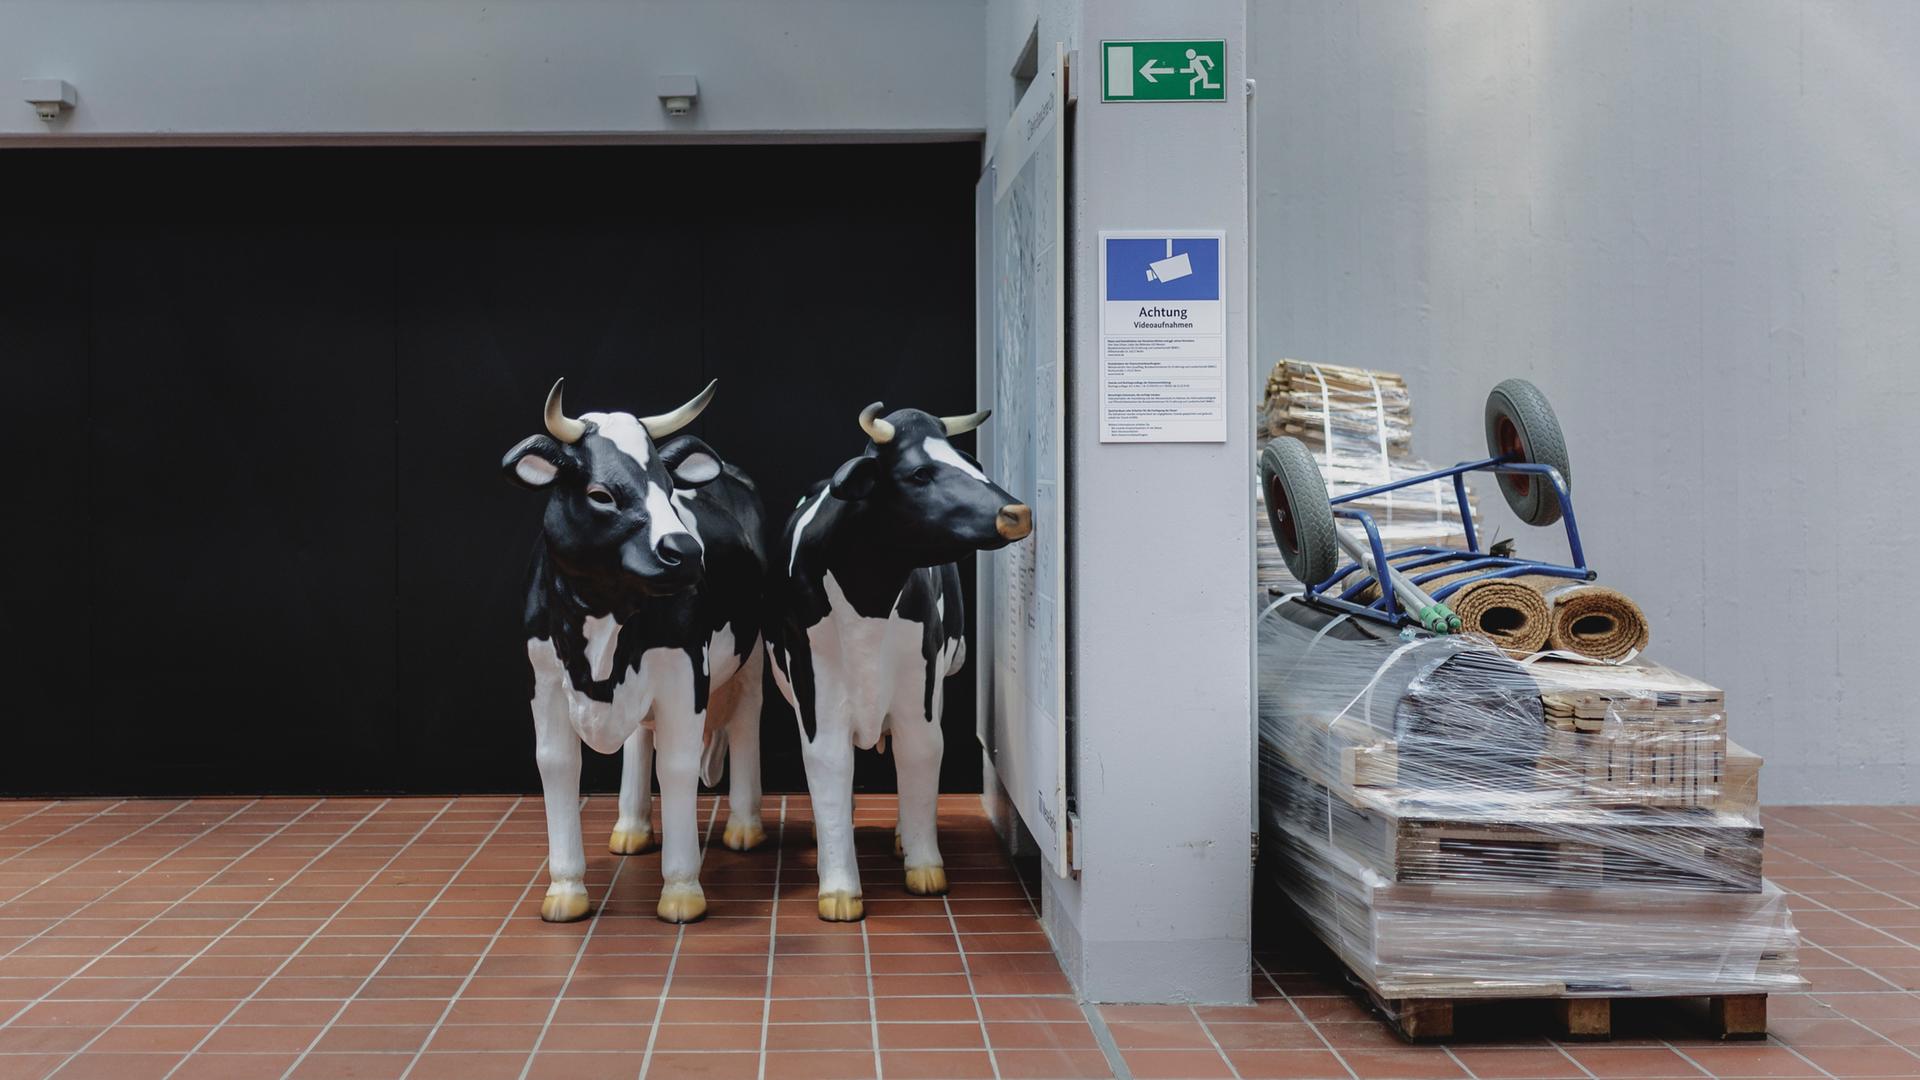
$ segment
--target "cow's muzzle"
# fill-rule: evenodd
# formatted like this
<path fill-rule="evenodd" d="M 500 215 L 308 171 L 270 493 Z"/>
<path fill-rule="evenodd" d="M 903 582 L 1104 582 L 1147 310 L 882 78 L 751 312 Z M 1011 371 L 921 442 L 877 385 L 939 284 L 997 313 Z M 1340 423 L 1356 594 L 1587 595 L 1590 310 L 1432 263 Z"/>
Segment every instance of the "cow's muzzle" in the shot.
<path fill-rule="evenodd" d="M 1001 508 L 998 512 L 996 520 L 996 530 L 999 536 L 1010 542 L 1021 540 L 1032 532 L 1032 511 L 1026 504 L 1012 504 Z"/>

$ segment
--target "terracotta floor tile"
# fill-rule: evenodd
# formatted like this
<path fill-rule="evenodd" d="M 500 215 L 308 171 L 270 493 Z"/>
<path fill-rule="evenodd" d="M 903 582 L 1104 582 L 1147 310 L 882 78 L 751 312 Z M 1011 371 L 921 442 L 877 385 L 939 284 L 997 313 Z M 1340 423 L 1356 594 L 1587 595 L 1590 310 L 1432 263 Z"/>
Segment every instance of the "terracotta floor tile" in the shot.
<path fill-rule="evenodd" d="M 1478 1080 L 1550 1080 L 1563 1077 L 1576 1078 L 1586 1076 L 1585 1071 L 1574 1061 L 1556 1049 L 1490 1049 L 1454 1046 L 1454 1055 Z"/>
<path fill-rule="evenodd" d="M 882 1051 L 881 1060 L 882 1074 L 892 1080 L 990 1080 L 994 1075 L 992 1059 L 983 1051 L 934 1050 L 930 1051 Z"/>
<path fill-rule="evenodd" d="M 1392 1050 L 1364 1050 L 1342 1051 L 1340 1056 L 1360 1080 L 1452 1080 L 1469 1076 L 1441 1047 L 1424 1047 Z"/>
<path fill-rule="evenodd" d="M 639 1073 L 639 1063 L 631 1053 L 580 1053 L 544 1051 L 533 1056 L 527 1067 L 528 1080 L 636 1080 Z"/>
<path fill-rule="evenodd" d="M 1884 1044 L 1880 1046 L 1800 1047 L 1798 1051 L 1814 1065 L 1836 1077 L 1920 1077 L 1920 1056 L 1906 1049 Z M 1710 1063 L 1709 1068 L 1718 1068 Z"/>
<path fill-rule="evenodd" d="M 1209 1080 L 1233 1075 L 1230 1065 L 1220 1053 L 1214 1050 L 1134 1049 L 1123 1049 L 1123 1055 L 1130 1071 L 1140 1080 Z"/>
<path fill-rule="evenodd" d="M 656 1052 L 695 1051 L 759 1051 L 761 1038 L 761 1026 L 757 1024 L 662 1024 L 656 1035 L 654 1044 Z"/>
<path fill-rule="evenodd" d="M 799 1024 L 768 1024 L 766 1031 L 766 1046 L 768 1050 L 797 1051 L 832 1050 L 836 1051 L 865 1050 L 870 1058 L 874 1043 L 873 1026 L 868 1023 L 803 1023 Z"/>
<path fill-rule="evenodd" d="M 408 1080 L 518 1080 L 528 1060 L 528 1051 L 523 1050 L 518 1052 L 469 1052 L 423 1053 L 407 1075 Z"/>
<path fill-rule="evenodd" d="M 768 1052 L 765 1059 L 764 1080 L 867 1080 L 877 1075 L 875 1054 L 869 1049 L 861 1052 L 830 1051 L 826 1052 Z"/>
<path fill-rule="evenodd" d="M 760 1057 L 757 1051 L 748 1053 L 728 1052 L 683 1053 L 655 1051 L 649 1067 L 649 1076 L 657 1078 L 671 1077 L 678 1080 L 754 1080 L 758 1077 Z"/>
<path fill-rule="evenodd" d="M 1568 1048 L 1568 1053 L 1601 1080 L 1621 1080 L 1625 1078 L 1688 1078 L 1706 1075 L 1674 1051 L 1664 1047 L 1631 1047 L 1579 1046 Z"/>
<path fill-rule="evenodd" d="M 879 1045 L 883 1051 L 940 1050 L 968 1050 L 985 1047 L 985 1037 L 979 1022 L 963 1023 L 929 1022 L 919 1023 L 883 1022 L 878 1024 Z"/>
<path fill-rule="evenodd" d="M 894 998 L 880 997 L 875 1000 L 876 1017 L 881 1021 L 958 1022 L 976 1022 L 980 1019 L 975 999 L 970 997 L 902 997 Z"/>
<path fill-rule="evenodd" d="M 258 1080 L 281 1076 L 294 1062 L 297 1055 L 230 1054 L 199 1052 L 184 1058 L 169 1080 Z"/>
<path fill-rule="evenodd" d="M 1108 1027 L 1116 1046 L 1123 1050 L 1142 1049 L 1195 1049 L 1210 1048 L 1212 1043 L 1206 1030 L 1189 1014 L 1188 1019 L 1167 1021 L 1109 1021 Z"/>
<path fill-rule="evenodd" d="M 412 1061 L 412 1056 L 405 1054 L 324 1054 L 315 1053 L 307 1056 L 291 1073 L 290 1080 L 397 1080 Z"/>
<path fill-rule="evenodd" d="M 1244 1080 L 1348 1080 L 1349 1072 L 1332 1053 L 1322 1050 L 1227 1050 L 1227 1058 Z"/>
<path fill-rule="evenodd" d="M 63 1066 L 50 1074 L 56 1080 L 161 1080 L 184 1056 L 177 1053 L 145 1054 L 125 1053 L 96 1053 L 89 1051 L 73 1057 Z"/>
<path fill-rule="evenodd" d="M 1687 1046 L 1678 1051 L 1711 1075 L 1724 1078 L 1743 1077 L 1820 1077 L 1821 1070 L 1785 1046 L 1751 1045 Z"/>

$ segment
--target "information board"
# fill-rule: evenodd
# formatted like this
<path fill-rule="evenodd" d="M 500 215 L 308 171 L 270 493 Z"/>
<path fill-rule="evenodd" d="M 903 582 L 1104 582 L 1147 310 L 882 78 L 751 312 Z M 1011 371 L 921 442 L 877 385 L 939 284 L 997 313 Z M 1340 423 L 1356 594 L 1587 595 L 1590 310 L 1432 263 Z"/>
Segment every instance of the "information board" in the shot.
<path fill-rule="evenodd" d="M 1100 437 L 1102 442 L 1225 442 L 1227 433 L 1224 274 L 1225 233 L 1219 230 L 1100 232 Z"/>
<path fill-rule="evenodd" d="M 1066 597 L 1064 225 L 1063 57 L 1056 45 L 1048 68 L 1038 74 L 992 147 L 977 206 L 992 220 L 980 258 L 991 279 L 983 283 L 981 391 L 995 412 L 982 431 L 983 463 L 1001 486 L 1034 507 L 1034 531 L 1029 539 L 980 558 L 983 627 L 992 626 L 991 666 L 982 676 L 983 736 L 994 770 L 1054 872 L 1068 875 L 1066 796 Z"/>

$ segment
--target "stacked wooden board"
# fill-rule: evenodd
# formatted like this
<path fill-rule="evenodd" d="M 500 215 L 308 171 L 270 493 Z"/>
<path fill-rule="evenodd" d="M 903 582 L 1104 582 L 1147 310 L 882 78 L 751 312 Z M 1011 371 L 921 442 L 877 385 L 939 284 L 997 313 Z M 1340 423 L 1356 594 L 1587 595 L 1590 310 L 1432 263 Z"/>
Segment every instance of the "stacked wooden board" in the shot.
<path fill-rule="evenodd" d="M 1285 435 L 1301 439 L 1312 452 L 1333 497 L 1432 470 L 1430 465 L 1412 456 L 1413 421 L 1411 399 L 1402 376 L 1392 372 L 1286 359 L 1278 361 L 1268 379 L 1258 443 Z M 1449 485 L 1435 484 L 1391 493 L 1349 504 L 1372 515 L 1389 550 L 1436 543 L 1460 546 L 1465 541 L 1456 496 Z M 1264 592 L 1296 592 L 1301 586 L 1288 571 L 1268 528 L 1264 496 L 1256 491 L 1257 579 Z M 1359 536 L 1357 524 L 1343 526 Z"/>
<path fill-rule="evenodd" d="M 1338 619 L 1293 599 L 1266 614 L 1261 629 L 1262 850 L 1267 873 L 1407 1037 L 1443 1034 L 1456 999 L 1558 998 L 1570 1031 L 1605 1034 L 1606 1003 L 1617 997 L 1709 997 L 1724 1036 L 1764 1032 L 1764 994 L 1797 986 L 1797 939 L 1784 899 L 1761 875 L 1764 838 L 1755 803 L 1760 760 L 1728 740 L 1724 696 L 1717 688 L 1648 661 L 1615 665 L 1552 660 L 1518 664 L 1484 643 L 1460 638 L 1404 637 L 1360 620 Z"/>

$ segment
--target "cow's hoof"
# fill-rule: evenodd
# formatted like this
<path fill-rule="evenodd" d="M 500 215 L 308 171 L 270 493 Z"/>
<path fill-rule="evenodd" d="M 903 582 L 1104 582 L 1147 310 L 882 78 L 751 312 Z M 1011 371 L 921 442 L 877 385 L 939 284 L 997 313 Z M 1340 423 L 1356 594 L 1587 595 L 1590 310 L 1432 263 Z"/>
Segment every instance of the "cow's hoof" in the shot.
<path fill-rule="evenodd" d="M 906 872 L 906 887 L 909 893 L 917 895 L 942 895 L 948 892 L 949 887 L 943 866 L 936 865 L 921 867 L 907 867 Z"/>
<path fill-rule="evenodd" d="M 576 883 L 554 883 L 549 889 L 542 902 L 541 916 L 544 921 L 558 923 L 577 921 L 585 917 L 589 911 L 589 901 L 583 885 Z"/>
<path fill-rule="evenodd" d="M 854 922 L 863 919 L 864 910 L 862 897 L 843 891 L 839 892 L 822 892 L 818 898 L 818 912 L 821 920 L 832 922 Z"/>
<path fill-rule="evenodd" d="M 611 834 L 608 846 L 612 853 L 620 855 L 638 854 L 648 850 L 653 846 L 654 835 L 649 828 L 625 829 L 616 827 Z"/>
<path fill-rule="evenodd" d="M 903 842 L 900 834 L 896 831 L 893 837 L 893 856 L 898 859 L 904 857 L 904 851 Z"/>
<path fill-rule="evenodd" d="M 689 884 L 669 884 L 665 886 L 657 907 L 657 916 L 662 921 L 670 923 L 689 923 L 699 920 L 706 914 L 707 906 L 702 889 L 697 883 Z"/>
<path fill-rule="evenodd" d="M 736 851 L 748 851 L 761 845 L 766 839 L 766 834 L 762 825 L 758 820 L 729 820 L 723 835 L 723 842 L 727 848 Z"/>

